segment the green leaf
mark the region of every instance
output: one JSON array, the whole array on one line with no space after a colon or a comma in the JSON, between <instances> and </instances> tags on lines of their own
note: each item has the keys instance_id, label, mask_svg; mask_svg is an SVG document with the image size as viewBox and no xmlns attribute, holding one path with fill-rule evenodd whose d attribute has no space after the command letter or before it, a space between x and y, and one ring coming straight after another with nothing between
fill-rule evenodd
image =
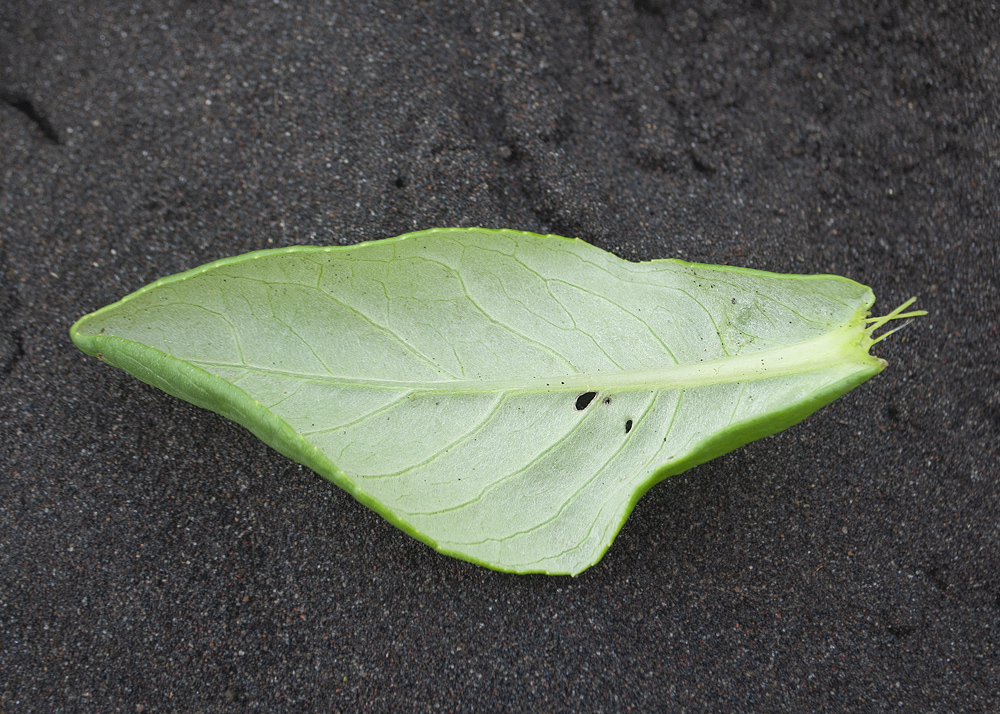
<instances>
[{"instance_id":1,"label":"green leaf","mask_svg":"<svg viewBox=\"0 0 1000 714\"><path fill-rule=\"evenodd\" d=\"M503 571L576 574L600 560L641 495L655 483L753 440L790 426L885 368L885 362L868 354L874 329L890 319L913 316L900 308L883 318L866 318L875 299L869 287L835 276L794 276L670 260L630 263L581 241L503 230L437 229L349 247L297 247L251 253L166 277L76 322L70 333L78 347L164 391L236 421L281 453L323 475L397 526L441 552Z\"/></svg>"}]
</instances>

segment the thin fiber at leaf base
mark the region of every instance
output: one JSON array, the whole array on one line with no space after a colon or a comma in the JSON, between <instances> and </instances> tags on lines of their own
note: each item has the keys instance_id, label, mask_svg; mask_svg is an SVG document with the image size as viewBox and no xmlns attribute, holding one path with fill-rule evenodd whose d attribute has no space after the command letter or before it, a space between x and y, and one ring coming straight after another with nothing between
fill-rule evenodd
<instances>
[{"instance_id":1,"label":"thin fiber at leaf base","mask_svg":"<svg viewBox=\"0 0 1000 714\"><path fill-rule=\"evenodd\" d=\"M669 260L629 263L582 241L505 230L437 229L349 247L301 247L255 252L164 278L78 321L70 331L76 345L152 385L238 422L281 453L317 471L397 526L443 553L509 572L579 573L602 558L639 497L654 483L746 443L788 427L880 371L885 363L867 353L872 341L866 318L875 298L869 288L836 276L795 276Z\"/></svg>"}]
</instances>

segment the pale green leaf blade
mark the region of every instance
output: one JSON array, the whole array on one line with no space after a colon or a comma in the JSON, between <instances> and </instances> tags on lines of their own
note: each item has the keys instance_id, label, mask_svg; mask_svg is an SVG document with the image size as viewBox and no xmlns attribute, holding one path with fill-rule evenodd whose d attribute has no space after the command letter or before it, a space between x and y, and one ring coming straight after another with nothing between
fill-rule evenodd
<instances>
[{"instance_id":1,"label":"pale green leaf blade","mask_svg":"<svg viewBox=\"0 0 1000 714\"><path fill-rule=\"evenodd\" d=\"M836 276L794 276L668 260L632 264L579 240L509 231L438 229L350 247L300 247L251 253L163 279L75 323L70 333L78 347L171 394L238 421L274 448L332 480L399 527L444 553L510 572L578 573L601 559L641 494L657 481L790 425L882 370L884 362L869 355L873 293L863 285Z\"/></svg>"}]
</instances>

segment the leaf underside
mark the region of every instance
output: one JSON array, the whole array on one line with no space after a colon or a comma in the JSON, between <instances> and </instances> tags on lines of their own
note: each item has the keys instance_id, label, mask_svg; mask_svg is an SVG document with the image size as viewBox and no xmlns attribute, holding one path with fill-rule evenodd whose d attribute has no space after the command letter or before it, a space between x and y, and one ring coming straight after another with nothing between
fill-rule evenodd
<instances>
[{"instance_id":1,"label":"leaf underside","mask_svg":"<svg viewBox=\"0 0 1000 714\"><path fill-rule=\"evenodd\" d=\"M868 287L836 276L795 276L670 260L630 263L579 240L504 230L437 229L349 247L299 247L262 251L219 261L158 281L78 321L70 332L77 346L161 389L240 423L278 451L324 475L395 525L443 553L503 571L576 574L600 560L640 496L657 481L795 423L880 371L885 363L867 353L872 341L865 319L875 298Z\"/></svg>"}]
</instances>

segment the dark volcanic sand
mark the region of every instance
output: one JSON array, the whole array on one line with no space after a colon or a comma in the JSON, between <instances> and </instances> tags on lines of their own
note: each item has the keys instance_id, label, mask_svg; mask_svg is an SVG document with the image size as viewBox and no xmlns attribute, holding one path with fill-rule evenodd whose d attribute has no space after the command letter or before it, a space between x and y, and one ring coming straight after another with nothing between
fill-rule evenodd
<instances>
[{"instance_id":1,"label":"dark volcanic sand","mask_svg":"<svg viewBox=\"0 0 1000 714\"><path fill-rule=\"evenodd\" d=\"M1000 553L998 291L1000 224L1000 7L986 2L962 5L835 3L510 2L330 3L149 1L65 3L5 0L0 15L0 712L317 711L886 711L995 712L1000 710ZM451 224L574 234L631 260L672 257L793 272L835 272L873 286L883 313L913 294L931 314L876 348L891 368L798 426L667 481L647 494L602 562L576 579L503 575L439 555L390 526L329 483L271 451L238 426L167 396L75 350L66 333L74 319L164 275L247 250L293 244L343 244Z\"/></svg>"}]
</instances>

